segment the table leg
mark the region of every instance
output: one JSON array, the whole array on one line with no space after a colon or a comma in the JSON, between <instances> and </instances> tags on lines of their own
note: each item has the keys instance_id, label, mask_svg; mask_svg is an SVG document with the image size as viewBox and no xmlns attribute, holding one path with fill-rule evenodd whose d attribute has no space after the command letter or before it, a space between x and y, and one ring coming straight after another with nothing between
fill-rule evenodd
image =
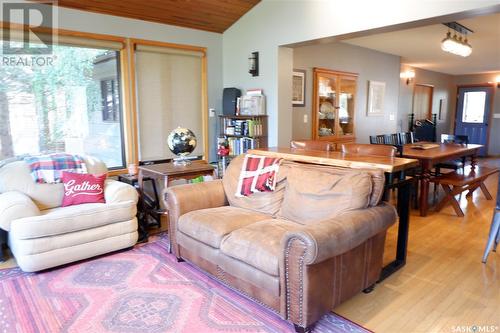
<instances>
[{"instance_id":1,"label":"table leg","mask_svg":"<svg viewBox=\"0 0 500 333\"><path fill-rule=\"evenodd\" d=\"M139 238L138 242L147 242L149 237L147 229L147 223L146 219L147 217L145 213L144 190L144 172L139 168L138 179L139 194L138 213L138 224Z\"/></svg>"},{"instance_id":2,"label":"table leg","mask_svg":"<svg viewBox=\"0 0 500 333\"><path fill-rule=\"evenodd\" d=\"M402 181L397 185L398 190L397 193L397 208L399 217L396 255L396 259L392 262L383 267L380 278L378 282L382 281L405 265L406 261L409 230L410 208L410 195L412 187L413 179Z\"/></svg>"},{"instance_id":3,"label":"table leg","mask_svg":"<svg viewBox=\"0 0 500 333\"><path fill-rule=\"evenodd\" d=\"M474 170L475 170L475 168L477 164L477 155L475 154L471 156L471 169Z\"/></svg>"},{"instance_id":4,"label":"table leg","mask_svg":"<svg viewBox=\"0 0 500 333\"><path fill-rule=\"evenodd\" d=\"M431 171L429 166L423 164L422 167L422 174L420 182L420 215L423 216L427 216L428 208L428 204L429 184L431 176Z\"/></svg>"}]
</instances>

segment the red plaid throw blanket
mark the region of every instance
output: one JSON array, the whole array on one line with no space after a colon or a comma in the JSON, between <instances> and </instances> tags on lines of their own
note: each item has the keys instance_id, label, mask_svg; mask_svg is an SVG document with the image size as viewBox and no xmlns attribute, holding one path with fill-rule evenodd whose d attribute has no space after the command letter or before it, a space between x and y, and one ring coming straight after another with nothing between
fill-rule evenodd
<instances>
[{"instance_id":1,"label":"red plaid throw blanket","mask_svg":"<svg viewBox=\"0 0 500 333\"><path fill-rule=\"evenodd\" d=\"M79 173L86 173L87 171L85 164L82 157L75 155L60 153L54 154L39 156L30 156L23 159L29 166L31 170L31 175L36 183L60 183L63 171Z\"/></svg>"},{"instance_id":2,"label":"red plaid throw blanket","mask_svg":"<svg viewBox=\"0 0 500 333\"><path fill-rule=\"evenodd\" d=\"M248 196L253 193L260 192L269 192L274 191L276 184L276 176L282 159L248 154L245 157L239 179L236 195L238 197Z\"/></svg>"}]
</instances>

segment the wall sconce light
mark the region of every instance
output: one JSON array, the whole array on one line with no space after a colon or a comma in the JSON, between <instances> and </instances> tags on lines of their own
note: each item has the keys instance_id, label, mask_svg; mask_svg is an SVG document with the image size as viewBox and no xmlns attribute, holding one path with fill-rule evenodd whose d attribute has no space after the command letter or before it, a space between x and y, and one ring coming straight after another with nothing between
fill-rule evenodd
<instances>
[{"instance_id":1,"label":"wall sconce light","mask_svg":"<svg viewBox=\"0 0 500 333\"><path fill-rule=\"evenodd\" d=\"M415 72L412 70L407 70L404 72L400 73L400 78L405 79L406 79L406 84L408 85L412 82L415 77Z\"/></svg>"},{"instance_id":2,"label":"wall sconce light","mask_svg":"<svg viewBox=\"0 0 500 333\"><path fill-rule=\"evenodd\" d=\"M498 75L497 77L496 75L495 81L497 85L497 88L500 88L500 75Z\"/></svg>"},{"instance_id":3,"label":"wall sconce light","mask_svg":"<svg viewBox=\"0 0 500 333\"><path fill-rule=\"evenodd\" d=\"M251 75L254 76L254 77L259 75L259 53L257 52L252 52L248 58L248 64L249 68L248 70Z\"/></svg>"}]
</instances>

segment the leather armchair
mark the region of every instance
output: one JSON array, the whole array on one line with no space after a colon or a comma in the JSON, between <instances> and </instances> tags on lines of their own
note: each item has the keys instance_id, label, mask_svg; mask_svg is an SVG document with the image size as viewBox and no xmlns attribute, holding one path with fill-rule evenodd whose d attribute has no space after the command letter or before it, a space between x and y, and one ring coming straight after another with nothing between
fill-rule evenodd
<instances>
[{"instance_id":1,"label":"leather armchair","mask_svg":"<svg viewBox=\"0 0 500 333\"><path fill-rule=\"evenodd\" d=\"M20 267L25 271L37 271L121 249L133 246L138 241L136 207L138 198L137 191L130 185L110 179L106 180L104 191L106 204L85 204L66 207L60 207L64 190L62 184L37 184L32 180L28 165L22 161L15 161L0 168L0 228L8 233L9 246ZM86 158L85 162L89 173L100 173L107 172L106 166L101 162L93 158Z\"/></svg>"}]
</instances>

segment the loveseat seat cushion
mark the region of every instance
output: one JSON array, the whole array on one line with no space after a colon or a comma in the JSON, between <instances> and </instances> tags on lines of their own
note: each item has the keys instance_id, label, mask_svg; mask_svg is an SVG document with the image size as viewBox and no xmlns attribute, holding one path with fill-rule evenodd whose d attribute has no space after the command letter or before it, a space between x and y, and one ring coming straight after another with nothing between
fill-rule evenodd
<instances>
[{"instance_id":1,"label":"loveseat seat cushion","mask_svg":"<svg viewBox=\"0 0 500 333\"><path fill-rule=\"evenodd\" d=\"M281 248L280 243L285 233L289 231L295 231L300 229L302 225L289 221L281 219L267 219L236 230L223 239L220 248L221 252L230 257L237 259L266 273L273 276L279 276L279 261Z\"/></svg>"},{"instance_id":2,"label":"loveseat seat cushion","mask_svg":"<svg viewBox=\"0 0 500 333\"><path fill-rule=\"evenodd\" d=\"M136 214L136 205L134 201L111 204L92 203L44 210L38 216L23 218L12 221L10 232L15 235L15 239L29 239L52 236L83 230L90 229L110 224L120 222L131 220Z\"/></svg>"},{"instance_id":3,"label":"loveseat seat cushion","mask_svg":"<svg viewBox=\"0 0 500 333\"><path fill-rule=\"evenodd\" d=\"M263 220L270 219L269 215L259 213L249 210L241 208L229 206L204 209L188 212L180 217L177 226L179 231L201 242L214 248L219 248L223 238L235 230Z\"/></svg>"},{"instance_id":4,"label":"loveseat seat cushion","mask_svg":"<svg viewBox=\"0 0 500 333\"><path fill-rule=\"evenodd\" d=\"M291 220L298 223L305 224L316 223L322 220L333 218L342 212L359 209L363 209L368 207L372 190L371 176L367 173L355 170L344 174L335 174L312 169L304 168L299 166L291 169L288 175L287 186L285 192L284 200L280 212L280 217Z\"/></svg>"},{"instance_id":5,"label":"loveseat seat cushion","mask_svg":"<svg viewBox=\"0 0 500 333\"><path fill-rule=\"evenodd\" d=\"M240 155L232 160L225 173L223 179L223 185L226 196L230 205L236 207L247 209L274 216L279 212L283 199L286 183L286 178L289 168L286 164L282 163L277 174L275 191L269 192L258 192L245 197L237 197L235 194L238 188L238 183L244 159L244 155Z\"/></svg>"}]
</instances>

